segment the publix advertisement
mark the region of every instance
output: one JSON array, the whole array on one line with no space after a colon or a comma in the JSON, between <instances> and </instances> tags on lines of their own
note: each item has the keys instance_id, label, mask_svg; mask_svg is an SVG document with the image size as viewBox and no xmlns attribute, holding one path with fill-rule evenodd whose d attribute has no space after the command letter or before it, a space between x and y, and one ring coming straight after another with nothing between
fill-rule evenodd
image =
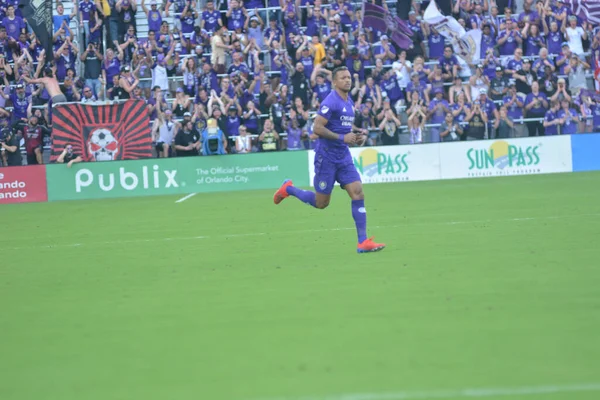
<instances>
[{"instance_id":1,"label":"publix advertisement","mask_svg":"<svg viewBox=\"0 0 600 400\"><path fill-rule=\"evenodd\" d=\"M241 190L277 188L285 178L292 178L300 185L308 185L308 176L306 168L306 154L302 152L281 152L281 153L228 156L196 157L100 162L76 164L71 168L61 165L47 165L48 187L48 201L64 200L105 198L196 193Z\"/></svg>"},{"instance_id":2,"label":"publix advertisement","mask_svg":"<svg viewBox=\"0 0 600 400\"><path fill-rule=\"evenodd\" d=\"M522 175L564 172L572 172L571 136L561 136L539 137L482 141L476 141L449 143L440 146L441 178L446 179L501 176Z\"/></svg>"},{"instance_id":3,"label":"publix advertisement","mask_svg":"<svg viewBox=\"0 0 600 400\"><path fill-rule=\"evenodd\" d=\"M405 146L371 147L350 148L353 162L361 176L362 182L366 184L371 183L385 183L440 179L440 173L439 144L423 144L425 145ZM314 177L314 151L309 151L309 171L311 183Z\"/></svg>"}]
</instances>

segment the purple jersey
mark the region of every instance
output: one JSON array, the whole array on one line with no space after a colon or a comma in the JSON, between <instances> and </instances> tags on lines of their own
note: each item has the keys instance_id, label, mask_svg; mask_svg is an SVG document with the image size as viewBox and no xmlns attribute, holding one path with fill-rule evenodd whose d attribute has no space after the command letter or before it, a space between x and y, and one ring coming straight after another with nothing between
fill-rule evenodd
<instances>
[{"instance_id":1,"label":"purple jersey","mask_svg":"<svg viewBox=\"0 0 600 400\"><path fill-rule=\"evenodd\" d=\"M434 59L442 57L444 49L445 44L445 40L443 36L439 34L430 34L428 38L429 50L429 58Z\"/></svg>"},{"instance_id":2,"label":"purple jersey","mask_svg":"<svg viewBox=\"0 0 600 400\"><path fill-rule=\"evenodd\" d=\"M562 42L564 42L564 38L561 32L557 30L557 32L548 32L547 45L549 55L550 54L557 55L561 54L562 50Z\"/></svg>"},{"instance_id":3,"label":"purple jersey","mask_svg":"<svg viewBox=\"0 0 600 400\"><path fill-rule=\"evenodd\" d=\"M203 11L202 14L202 19L204 22L204 29L210 32L214 32L219 25L220 14L219 11L215 10L211 12L207 11Z\"/></svg>"},{"instance_id":4,"label":"purple jersey","mask_svg":"<svg viewBox=\"0 0 600 400\"><path fill-rule=\"evenodd\" d=\"M159 33L162 22L162 18L161 14L159 10L149 10L148 13L148 29Z\"/></svg>"},{"instance_id":5,"label":"purple jersey","mask_svg":"<svg viewBox=\"0 0 600 400\"><path fill-rule=\"evenodd\" d=\"M512 105L508 106L507 107L507 115L512 121L517 120L523 118L523 108L518 106L516 100ZM508 95L503 98L503 102L506 106L511 100L512 96ZM520 97L517 93L517 99L521 101L522 102L524 101L522 97Z\"/></svg>"},{"instance_id":6,"label":"purple jersey","mask_svg":"<svg viewBox=\"0 0 600 400\"><path fill-rule=\"evenodd\" d=\"M10 17L6 17L2 20L2 24L6 29L7 35L17 41L22 30L26 28L26 25L21 17L15 16L14 20L9 18Z\"/></svg>"},{"instance_id":7,"label":"purple jersey","mask_svg":"<svg viewBox=\"0 0 600 400\"><path fill-rule=\"evenodd\" d=\"M233 9L232 8L230 17L228 19L228 29L230 30L234 30L243 28L245 20L245 17L242 10L242 9L237 8L239 9Z\"/></svg>"},{"instance_id":8,"label":"purple jersey","mask_svg":"<svg viewBox=\"0 0 600 400\"><path fill-rule=\"evenodd\" d=\"M321 85L318 85L318 84L313 87L313 91L316 93L319 100L321 103L331 92L331 84L327 81Z\"/></svg>"},{"instance_id":9,"label":"purple jersey","mask_svg":"<svg viewBox=\"0 0 600 400\"><path fill-rule=\"evenodd\" d=\"M29 98L25 96L19 97L15 91L10 95L10 99L13 105L13 119L27 118L27 111L29 104Z\"/></svg>"},{"instance_id":10,"label":"purple jersey","mask_svg":"<svg viewBox=\"0 0 600 400\"><path fill-rule=\"evenodd\" d=\"M87 0L89 1L81 1L79 4L79 11L81 12L82 18L84 22L89 21L90 21L91 15L91 14L95 12L96 10L95 4L91 1Z\"/></svg>"},{"instance_id":11,"label":"purple jersey","mask_svg":"<svg viewBox=\"0 0 600 400\"><path fill-rule=\"evenodd\" d=\"M561 134L573 134L577 133L578 127L577 120L578 122L578 112L574 109L569 109L570 114L568 117L566 112L562 109L557 112L557 118L564 118L564 122L561 126Z\"/></svg>"},{"instance_id":12,"label":"purple jersey","mask_svg":"<svg viewBox=\"0 0 600 400\"><path fill-rule=\"evenodd\" d=\"M348 184L362 181L354 163L348 147L343 141L338 139L334 140L319 138L316 142L314 168L315 174L313 182L316 191L325 194L330 194L336 181L343 187ZM350 97L345 101L334 89L321 105L318 114L328 121L325 127L335 133L342 135L350 133L354 122L354 103Z\"/></svg>"},{"instance_id":13,"label":"purple jersey","mask_svg":"<svg viewBox=\"0 0 600 400\"><path fill-rule=\"evenodd\" d=\"M512 56L515 50L519 45L516 40L516 37L522 37L519 32L512 31L508 34L505 30L500 33L498 37L498 41L503 38L507 36L507 40L500 46L500 56Z\"/></svg>"},{"instance_id":14,"label":"purple jersey","mask_svg":"<svg viewBox=\"0 0 600 400\"><path fill-rule=\"evenodd\" d=\"M354 109L354 104L350 96L346 102L341 97L334 89L322 103L320 108L318 114L328 121L325 127L334 133L344 135L351 132L355 116ZM348 150L348 146L342 141L338 139L334 140L319 138L318 141L317 149L330 153L339 155L343 154Z\"/></svg>"},{"instance_id":15,"label":"purple jersey","mask_svg":"<svg viewBox=\"0 0 600 400\"><path fill-rule=\"evenodd\" d=\"M556 112L556 113L551 110L548 110L545 115L544 120L546 122L551 122L560 118L557 113L561 111ZM545 132L544 130L545 135L557 135L558 133L558 125L552 125L545 127Z\"/></svg>"},{"instance_id":16,"label":"purple jersey","mask_svg":"<svg viewBox=\"0 0 600 400\"><path fill-rule=\"evenodd\" d=\"M529 35L525 42L525 53L524 51L525 56L537 56L541 48L545 46L545 39L542 33L534 37Z\"/></svg>"}]
</instances>

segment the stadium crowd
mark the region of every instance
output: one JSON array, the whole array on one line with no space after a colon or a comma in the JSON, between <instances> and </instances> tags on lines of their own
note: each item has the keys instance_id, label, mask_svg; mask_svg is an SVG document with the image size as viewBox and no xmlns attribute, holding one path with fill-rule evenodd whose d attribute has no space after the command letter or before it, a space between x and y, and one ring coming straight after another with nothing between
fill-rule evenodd
<instances>
[{"instance_id":1,"label":"stadium crowd","mask_svg":"<svg viewBox=\"0 0 600 400\"><path fill-rule=\"evenodd\" d=\"M401 50L384 33L362 27L361 4L340 0L216 0L91 0L57 3L54 18L54 61L47 63L43 48L19 13L18 0L0 0L0 82L0 113L2 165L20 165L23 146L28 164L44 163L43 153L51 138L51 112L48 93L42 85L29 82L52 68L68 101L86 103L140 99L148 103L156 152L160 157L309 149L313 146L312 119L321 102L331 92L332 69L346 65L355 80L351 94L356 106L355 126L369 136L366 145L384 145L596 132L600 126L600 109L594 76L600 50L600 29L574 15L562 0L451 0L437 1L443 15L453 15L466 30L483 29L480 59L471 65L455 55L449 43L421 18L429 1L420 0L389 2L369 0L405 20L413 33L411 47Z\"/></svg>"}]
</instances>

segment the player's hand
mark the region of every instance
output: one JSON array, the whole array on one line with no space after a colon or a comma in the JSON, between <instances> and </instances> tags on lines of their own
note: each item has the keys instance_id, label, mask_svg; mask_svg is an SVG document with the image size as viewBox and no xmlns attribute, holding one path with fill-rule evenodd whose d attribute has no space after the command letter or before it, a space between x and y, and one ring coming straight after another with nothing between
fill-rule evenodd
<instances>
[{"instance_id":1,"label":"player's hand","mask_svg":"<svg viewBox=\"0 0 600 400\"><path fill-rule=\"evenodd\" d=\"M357 139L356 144L358 146L362 146L366 143L367 139L368 136L364 134L360 134L362 135L357 135Z\"/></svg>"},{"instance_id":2,"label":"player's hand","mask_svg":"<svg viewBox=\"0 0 600 400\"><path fill-rule=\"evenodd\" d=\"M357 143L358 135L352 132L345 135L344 136L344 143L349 144L353 144Z\"/></svg>"}]
</instances>

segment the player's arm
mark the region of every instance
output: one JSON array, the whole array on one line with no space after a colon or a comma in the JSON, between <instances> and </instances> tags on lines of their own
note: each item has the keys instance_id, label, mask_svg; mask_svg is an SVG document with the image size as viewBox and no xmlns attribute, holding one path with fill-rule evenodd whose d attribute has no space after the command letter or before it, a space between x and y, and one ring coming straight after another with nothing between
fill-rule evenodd
<instances>
[{"instance_id":1,"label":"player's arm","mask_svg":"<svg viewBox=\"0 0 600 400\"><path fill-rule=\"evenodd\" d=\"M322 116L317 114L314 125L313 132L321 138L331 140L337 140L342 141L346 143L355 143L356 139L356 135L353 133L349 133L344 135L335 133L325 127L328 122L329 121Z\"/></svg>"}]
</instances>

